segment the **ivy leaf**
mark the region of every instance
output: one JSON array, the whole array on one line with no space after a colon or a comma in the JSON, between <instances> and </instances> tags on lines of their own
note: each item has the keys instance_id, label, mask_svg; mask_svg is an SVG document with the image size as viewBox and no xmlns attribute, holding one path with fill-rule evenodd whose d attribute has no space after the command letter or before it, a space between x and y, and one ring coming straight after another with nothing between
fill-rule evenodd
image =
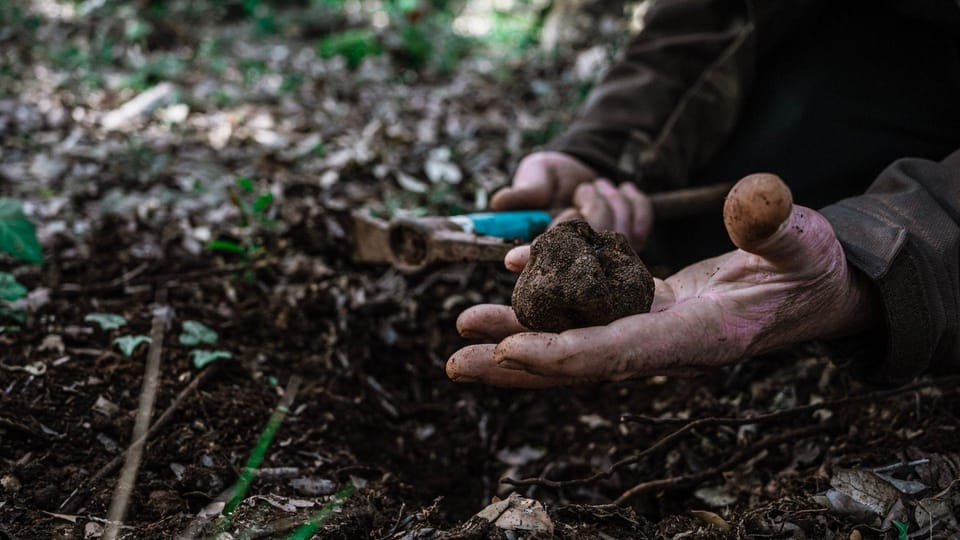
<instances>
[{"instance_id":1,"label":"ivy leaf","mask_svg":"<svg viewBox=\"0 0 960 540\"><path fill-rule=\"evenodd\" d=\"M0 319L8 319L17 322L21 324L25 323L27 315L24 309L13 308L5 305L0 305Z\"/></svg>"},{"instance_id":2,"label":"ivy leaf","mask_svg":"<svg viewBox=\"0 0 960 540\"><path fill-rule=\"evenodd\" d=\"M35 226L24 215L21 201L10 198L0 198L0 250L19 260L36 264L43 263L42 251L37 239Z\"/></svg>"},{"instance_id":3,"label":"ivy leaf","mask_svg":"<svg viewBox=\"0 0 960 540\"><path fill-rule=\"evenodd\" d=\"M5 272L0 272L0 299L7 301L15 301L27 295L27 288L20 284L12 274Z\"/></svg>"},{"instance_id":4,"label":"ivy leaf","mask_svg":"<svg viewBox=\"0 0 960 540\"><path fill-rule=\"evenodd\" d=\"M194 366L198 369L200 369L213 362L219 360L227 360L232 358L232 354L229 352L221 350L215 350L213 351L196 349L191 351Z\"/></svg>"},{"instance_id":5,"label":"ivy leaf","mask_svg":"<svg viewBox=\"0 0 960 540\"><path fill-rule=\"evenodd\" d=\"M144 343L151 343L152 341L150 337L143 335L127 335L118 337L114 341L114 343L128 359L130 358L137 348L140 345Z\"/></svg>"},{"instance_id":6,"label":"ivy leaf","mask_svg":"<svg viewBox=\"0 0 960 540\"><path fill-rule=\"evenodd\" d=\"M183 330L179 337L179 341L182 345L189 346L194 346L202 344L215 345L218 339L218 334L213 330L199 322L191 320L183 321Z\"/></svg>"},{"instance_id":7,"label":"ivy leaf","mask_svg":"<svg viewBox=\"0 0 960 540\"><path fill-rule=\"evenodd\" d=\"M117 329L127 324L126 319L119 315L111 313L91 313L85 316L84 322L95 323L99 325L101 329L105 331Z\"/></svg>"}]
</instances>

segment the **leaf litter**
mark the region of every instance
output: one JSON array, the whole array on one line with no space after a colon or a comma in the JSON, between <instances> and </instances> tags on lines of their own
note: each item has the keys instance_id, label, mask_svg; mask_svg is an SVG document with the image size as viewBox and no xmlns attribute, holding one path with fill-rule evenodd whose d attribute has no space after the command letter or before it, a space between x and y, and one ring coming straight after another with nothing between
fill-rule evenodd
<instances>
[{"instance_id":1,"label":"leaf litter","mask_svg":"<svg viewBox=\"0 0 960 540\"><path fill-rule=\"evenodd\" d=\"M142 374L142 349L156 287L165 287L187 341L167 340L157 404L165 409L188 387L167 425L148 442L125 530L143 537L178 534L209 508L214 521L256 435L275 409L281 381L303 376L303 387L261 466L297 468L297 478L253 474L247 501L237 506L233 532L284 535L296 530L334 537L505 537L527 523L562 538L632 537L719 538L750 535L843 538L888 519L937 534L956 531L958 414L955 385L768 424L701 428L663 449L594 482L558 488L531 486L521 492L498 481L503 475L574 479L602 470L650 446L666 430L662 425L615 422L626 413L680 419L758 415L870 391L814 350L803 347L696 380L652 379L532 393L453 385L442 375L445 358L464 344L454 332L457 312L476 301L507 303L514 279L495 264L459 264L407 277L387 268L358 266L347 258L350 230L342 215L364 205L381 215L441 215L484 208L488 196L507 183L517 161L571 120L587 88L607 68L628 21L619 2L590 2L569 22L545 12L543 42L558 43L555 55L533 49L504 57L466 56L451 70L416 68L392 38L368 48L370 36L390 35L420 15L402 11L379 30L318 48L322 38L343 28L361 28L377 11L328 10L326 1L282 8L266 2L253 14L229 7L203 14L203 3L165 3L176 16L151 15L108 2L38 3L33 8L0 6L4 18L2 64L28 76L0 78L0 174L6 185L0 241L20 256L2 267L30 293L0 313L20 330L0 334L6 353L0 385L0 532L19 538L97 535L112 494L113 476L88 482L128 445ZM667 486L616 508L608 503L637 483L705 471L751 445L808 424L824 430L766 447L699 484ZM855 517L818 504L834 477L846 475L841 485L879 511ZM510 502L510 521L470 519L496 498ZM870 468L927 458L928 463L878 476ZM22 239L27 223L36 225L37 247ZM85 494L85 504L66 512L73 492ZM112 340L124 338L134 356L127 359ZM210 250L214 241L231 242L238 250ZM150 26L151 31L129 39L126 31ZM352 42L361 52L343 54Z\"/></svg>"}]
</instances>

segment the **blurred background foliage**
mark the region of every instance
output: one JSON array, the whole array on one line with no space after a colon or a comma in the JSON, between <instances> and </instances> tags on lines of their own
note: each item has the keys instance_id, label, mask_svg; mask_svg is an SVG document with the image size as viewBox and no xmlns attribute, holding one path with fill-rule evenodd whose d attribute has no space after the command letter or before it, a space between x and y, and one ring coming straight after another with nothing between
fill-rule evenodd
<instances>
[{"instance_id":1,"label":"blurred background foliage","mask_svg":"<svg viewBox=\"0 0 960 540\"><path fill-rule=\"evenodd\" d=\"M237 176L255 177L281 195L287 183L310 182L335 196L348 191L352 199L378 199L387 214L402 211L447 214L486 208L489 194L507 182L511 169L521 157L560 134L629 34L629 20L641 2L621 0L0 0L0 178L14 179L5 187L10 195L68 196L79 202L102 199L102 212L122 212L155 204L144 193L164 203L181 199L217 206ZM358 184L377 190L357 196ZM17 129L2 133L4 122Z\"/></svg>"},{"instance_id":2,"label":"blurred background foliage","mask_svg":"<svg viewBox=\"0 0 960 540\"><path fill-rule=\"evenodd\" d=\"M188 26L233 25L245 40L268 40L272 37L314 40L317 54L325 59L341 57L349 69L357 69L366 58L384 56L406 69L404 83L417 76L450 74L466 57L502 58L519 57L538 44L540 30L553 2L549 0L139 0L32 1L0 0L0 43L33 44L29 53L35 61L39 53L56 68L74 72L79 82L91 88L113 85L105 68L134 69L122 84L140 90L162 80L174 79L191 68L204 67L217 71L224 69L224 45L217 39L196 41L197 35ZM65 43L49 44L34 35L45 17L73 20L86 19L87 35L80 31ZM250 63L240 68L249 83L266 73L265 64ZM15 75L16 62L4 62L0 67L0 75ZM285 83L288 89L295 88L302 79L291 73Z\"/></svg>"}]
</instances>

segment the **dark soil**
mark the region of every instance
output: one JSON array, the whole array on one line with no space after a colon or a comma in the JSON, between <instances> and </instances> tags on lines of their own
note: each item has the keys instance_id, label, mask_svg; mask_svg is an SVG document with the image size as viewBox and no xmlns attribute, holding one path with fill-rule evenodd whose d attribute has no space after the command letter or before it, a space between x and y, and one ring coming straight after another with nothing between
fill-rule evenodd
<instances>
[{"instance_id":1,"label":"dark soil","mask_svg":"<svg viewBox=\"0 0 960 540\"><path fill-rule=\"evenodd\" d=\"M532 243L529 262L521 274L512 295L512 305L519 321L532 331L561 332L568 329L601 326L631 315L649 312L654 296L654 279L624 236L611 231L597 232L584 220L576 220L560 224L540 236Z\"/></svg>"},{"instance_id":2,"label":"dark soil","mask_svg":"<svg viewBox=\"0 0 960 540\"><path fill-rule=\"evenodd\" d=\"M284 538L330 504L334 511L319 524L317 538L518 538L532 535L496 529L471 518L493 500L516 492L545 504L559 538L848 538L855 529L868 538L896 538L892 524L836 513L817 502L839 469L863 470L925 457L938 466L934 476L909 468L900 475L924 483L925 491L904 498L900 520L925 539L917 503L921 496L956 503L960 417L957 380L854 402L829 403L872 392L843 367L846 359L804 346L690 379L655 377L542 391L518 391L452 383L443 373L447 358L466 343L454 330L457 314L478 302L508 303L517 278L495 263L436 266L414 276L350 261L347 212L363 205L437 215L472 209L508 180L507 171L570 120L590 81L575 74L579 58L609 60L602 46L628 35L619 2L595 2L577 22L588 31L550 56L533 49L521 59L466 61L451 73L417 71L386 50L351 70L342 57L320 58L317 37L363 26L364 11L337 10L325 2L260 3L255 20L235 2L207 13L204 2L145 2L142 14L129 2L0 2L0 193L23 200L43 246L45 262L37 267L0 257L0 270L12 273L31 293L0 311L0 539L98 538L121 473L108 465L129 448L150 345L142 345L128 358L113 344L117 337L152 334L154 303L171 307L173 320L164 328L154 422L183 394L168 420L146 444L120 537L134 539L173 538L199 524L197 537L213 537L220 499L237 482L280 400L293 398L227 531L234 538ZM179 337L187 320L199 321L219 334L216 344L201 347L233 355L199 370ZM109 130L100 120L163 80L176 87L167 100ZM692 418L741 418L813 406L770 423L706 423L646 450ZM121 314L129 324L110 331L84 319L92 312ZM463 173L459 183L429 177L425 162L435 171ZM932 535L944 539L958 528L943 518ZM547 481L516 486L503 480L542 476ZM269 192L268 209L252 215L249 208ZM211 240L232 241L226 251L211 248ZM284 392L298 377L302 382L294 397ZM333 495L360 486L340 502Z\"/></svg>"}]
</instances>

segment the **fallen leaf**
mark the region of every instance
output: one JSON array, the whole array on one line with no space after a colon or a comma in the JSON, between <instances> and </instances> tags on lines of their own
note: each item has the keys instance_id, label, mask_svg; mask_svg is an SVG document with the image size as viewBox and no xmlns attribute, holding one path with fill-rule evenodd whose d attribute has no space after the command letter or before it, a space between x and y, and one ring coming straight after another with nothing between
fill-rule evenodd
<instances>
[{"instance_id":1,"label":"fallen leaf","mask_svg":"<svg viewBox=\"0 0 960 540\"><path fill-rule=\"evenodd\" d=\"M731 492L727 486L723 485L698 488L695 492L694 495L709 506L716 508L728 506L734 504L737 500L737 495Z\"/></svg>"},{"instance_id":2,"label":"fallen leaf","mask_svg":"<svg viewBox=\"0 0 960 540\"><path fill-rule=\"evenodd\" d=\"M498 460L508 465L517 466L521 466L540 459L545 455L546 451L541 448L535 448L529 445L525 445L515 449L505 448L500 450L496 455Z\"/></svg>"},{"instance_id":3,"label":"fallen leaf","mask_svg":"<svg viewBox=\"0 0 960 540\"><path fill-rule=\"evenodd\" d=\"M516 493L512 493L507 499L495 502L488 506L476 515L492 523L498 528L510 531L529 531L553 533L555 526L542 503L533 499L523 497Z\"/></svg>"},{"instance_id":4,"label":"fallen leaf","mask_svg":"<svg viewBox=\"0 0 960 540\"><path fill-rule=\"evenodd\" d=\"M731 529L730 525L720 516L714 512L699 510L693 510L689 512L694 518L706 524L714 526L724 531L730 531Z\"/></svg>"},{"instance_id":5,"label":"fallen leaf","mask_svg":"<svg viewBox=\"0 0 960 540\"><path fill-rule=\"evenodd\" d=\"M117 329L128 324L125 318L119 315L111 313L90 313L84 317L84 322L94 323L100 326L101 330L107 331Z\"/></svg>"},{"instance_id":6,"label":"fallen leaf","mask_svg":"<svg viewBox=\"0 0 960 540\"><path fill-rule=\"evenodd\" d=\"M194 366L198 369L201 369L214 361L231 359L233 355L229 352L220 350L209 351L211 350L192 350L191 354Z\"/></svg>"},{"instance_id":7,"label":"fallen leaf","mask_svg":"<svg viewBox=\"0 0 960 540\"><path fill-rule=\"evenodd\" d=\"M188 320L183 322L182 328L182 332L179 337L180 344L187 346L194 346L202 344L215 345L218 339L218 334L213 330L198 321Z\"/></svg>"},{"instance_id":8,"label":"fallen leaf","mask_svg":"<svg viewBox=\"0 0 960 540\"><path fill-rule=\"evenodd\" d=\"M151 343L152 341L150 337L143 335L126 335L118 337L114 340L114 344L121 350L125 357L130 358L137 348L140 345L144 343Z\"/></svg>"}]
</instances>

